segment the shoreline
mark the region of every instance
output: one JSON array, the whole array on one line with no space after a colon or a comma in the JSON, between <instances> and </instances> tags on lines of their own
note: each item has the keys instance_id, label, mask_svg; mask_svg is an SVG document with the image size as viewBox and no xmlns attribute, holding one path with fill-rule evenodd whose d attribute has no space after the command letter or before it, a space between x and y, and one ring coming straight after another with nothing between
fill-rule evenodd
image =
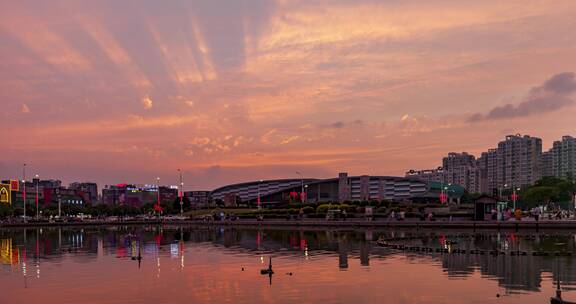
<instances>
[{"instance_id":1,"label":"shoreline","mask_svg":"<svg viewBox=\"0 0 576 304\"><path fill-rule=\"evenodd\" d=\"M132 225L155 225L210 226L243 226L274 227L311 227L334 228L342 227L357 228L404 228L427 229L433 228L452 229L458 229L463 228L467 229L492 230L526 230L537 231L541 229L576 229L576 221L572 220L545 220L537 222L535 221L507 221L503 222L489 221L433 221L429 222L423 221L377 221L356 220L336 221L314 220L262 220L264 221L250 220L220 221L205 221L183 220L179 221L155 220L148 220L144 221L97 221L75 222L55 222L51 223L47 222L29 223L0 223L0 228L27 228L60 227L103 226Z\"/></svg>"}]
</instances>

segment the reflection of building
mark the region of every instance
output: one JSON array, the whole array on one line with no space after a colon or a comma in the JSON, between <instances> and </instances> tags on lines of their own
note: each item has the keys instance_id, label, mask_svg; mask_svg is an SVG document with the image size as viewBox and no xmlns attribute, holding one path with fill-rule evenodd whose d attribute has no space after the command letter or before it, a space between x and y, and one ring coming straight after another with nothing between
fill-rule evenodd
<instances>
[{"instance_id":1,"label":"reflection of building","mask_svg":"<svg viewBox=\"0 0 576 304\"><path fill-rule=\"evenodd\" d=\"M305 200L309 202L349 201L376 200L405 201L420 198L426 198L437 197L437 195L431 195L428 191L428 184L420 180L400 177L380 176L350 176L346 173L340 173L337 178L327 179L313 179L269 180L229 185L214 190L211 194L211 199L225 201L233 195L238 197L242 203L255 203L260 195L262 203L272 203L289 201L295 193L299 194L304 188L305 194Z\"/></svg>"},{"instance_id":2,"label":"reflection of building","mask_svg":"<svg viewBox=\"0 0 576 304\"><path fill-rule=\"evenodd\" d=\"M348 262L348 253L349 249L347 240L346 240L345 236L338 238L338 246L339 264L339 268L343 269L347 269L349 267Z\"/></svg>"},{"instance_id":3,"label":"reflection of building","mask_svg":"<svg viewBox=\"0 0 576 304\"><path fill-rule=\"evenodd\" d=\"M15 265L19 263L19 253L17 249L13 247L13 243L11 238L6 238L8 239L0 239L0 264L11 265Z\"/></svg>"}]
</instances>

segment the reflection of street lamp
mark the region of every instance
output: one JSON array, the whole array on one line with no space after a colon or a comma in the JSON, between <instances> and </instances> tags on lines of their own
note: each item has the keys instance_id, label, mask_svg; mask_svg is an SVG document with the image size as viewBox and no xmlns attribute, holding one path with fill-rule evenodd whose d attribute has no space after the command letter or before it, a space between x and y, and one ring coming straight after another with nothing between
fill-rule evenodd
<instances>
[{"instance_id":1,"label":"reflection of street lamp","mask_svg":"<svg viewBox=\"0 0 576 304\"><path fill-rule=\"evenodd\" d=\"M35 175L36 183L36 219L38 219L39 215L39 175L37 174Z\"/></svg>"}]
</instances>

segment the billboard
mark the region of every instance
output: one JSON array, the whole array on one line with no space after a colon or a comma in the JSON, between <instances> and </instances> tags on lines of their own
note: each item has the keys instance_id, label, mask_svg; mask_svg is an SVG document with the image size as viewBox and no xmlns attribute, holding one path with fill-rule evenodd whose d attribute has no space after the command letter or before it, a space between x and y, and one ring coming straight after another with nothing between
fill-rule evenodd
<instances>
[{"instance_id":1,"label":"billboard","mask_svg":"<svg viewBox=\"0 0 576 304\"><path fill-rule=\"evenodd\" d=\"M17 191L21 190L19 188L19 181L17 180L10 180L10 185L11 191Z\"/></svg>"},{"instance_id":2,"label":"billboard","mask_svg":"<svg viewBox=\"0 0 576 304\"><path fill-rule=\"evenodd\" d=\"M11 191L10 184L0 184L0 204L11 204Z\"/></svg>"}]
</instances>

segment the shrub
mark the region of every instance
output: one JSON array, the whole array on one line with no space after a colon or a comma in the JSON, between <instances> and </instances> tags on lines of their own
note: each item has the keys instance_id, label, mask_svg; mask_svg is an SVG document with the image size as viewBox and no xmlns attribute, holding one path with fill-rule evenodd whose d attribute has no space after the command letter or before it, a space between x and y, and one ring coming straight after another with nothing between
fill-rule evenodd
<instances>
[{"instance_id":1,"label":"shrub","mask_svg":"<svg viewBox=\"0 0 576 304\"><path fill-rule=\"evenodd\" d=\"M316 213L327 213L328 210L339 209L341 209L341 206L337 204L320 204L316 209Z\"/></svg>"},{"instance_id":2,"label":"shrub","mask_svg":"<svg viewBox=\"0 0 576 304\"><path fill-rule=\"evenodd\" d=\"M310 214L314 212L315 210L314 208L310 206L307 206L303 208L303 213L306 214Z\"/></svg>"},{"instance_id":3,"label":"shrub","mask_svg":"<svg viewBox=\"0 0 576 304\"><path fill-rule=\"evenodd\" d=\"M378 213L387 213L387 208L385 207L380 207L378 208L377 208L375 212Z\"/></svg>"}]
</instances>

